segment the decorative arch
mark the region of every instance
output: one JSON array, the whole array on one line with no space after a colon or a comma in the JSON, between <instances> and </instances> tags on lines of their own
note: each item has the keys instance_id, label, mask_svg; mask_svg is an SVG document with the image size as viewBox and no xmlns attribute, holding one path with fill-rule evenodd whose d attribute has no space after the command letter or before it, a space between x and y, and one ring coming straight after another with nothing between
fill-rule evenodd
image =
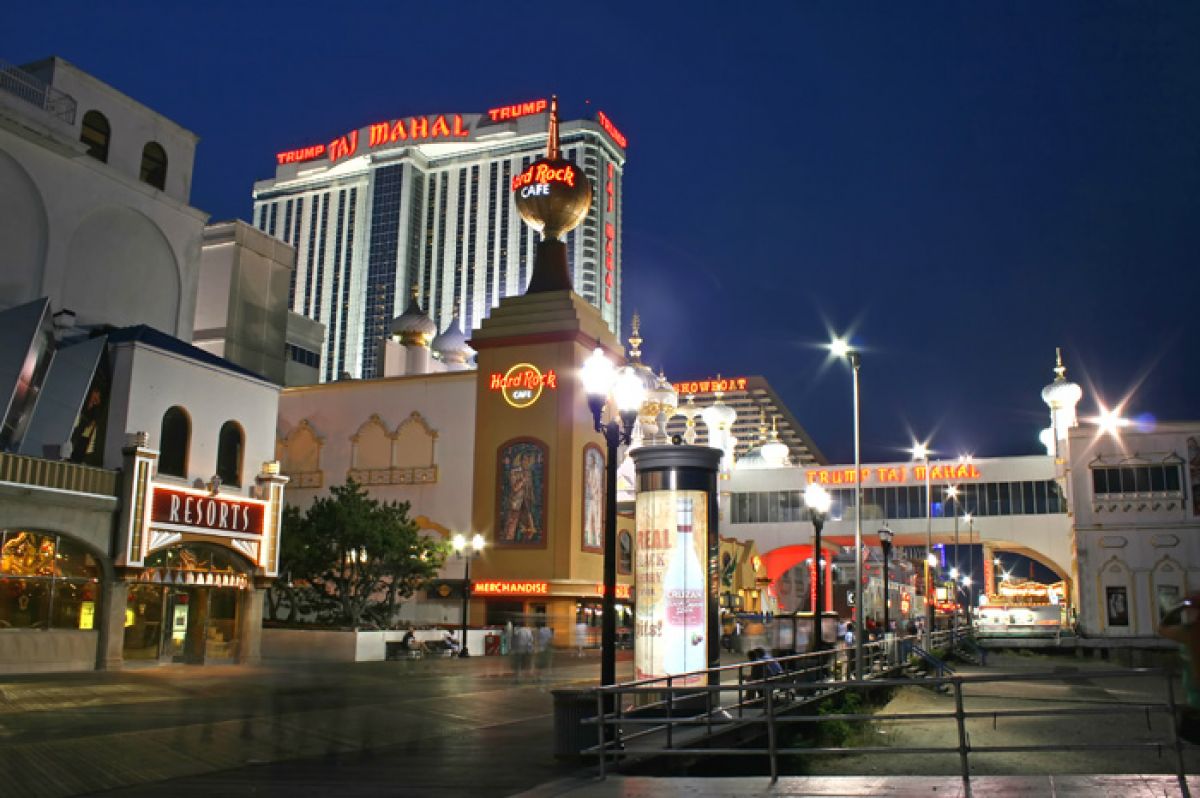
<instances>
[{"instance_id":1,"label":"decorative arch","mask_svg":"<svg viewBox=\"0 0 1200 798\"><path fill-rule=\"evenodd\" d=\"M1155 611L1153 620L1157 624L1166 612L1172 608L1188 595L1187 578L1187 569L1183 564L1169 555L1164 555L1153 567L1151 580L1153 604Z\"/></svg>"},{"instance_id":2,"label":"decorative arch","mask_svg":"<svg viewBox=\"0 0 1200 798\"><path fill-rule=\"evenodd\" d=\"M384 422L378 414L372 414L370 418L360 426L356 434L351 437L351 460L352 470L356 472L371 472L390 469L391 463L391 450L392 438ZM365 484L373 484L371 479L359 480L355 477L356 481L361 481Z\"/></svg>"},{"instance_id":3,"label":"decorative arch","mask_svg":"<svg viewBox=\"0 0 1200 798\"><path fill-rule=\"evenodd\" d=\"M5 187L0 193L0 241L4 242L4 268L0 272L0 293L15 305L43 296L41 286L48 241L48 222L44 199L35 181L17 160L0 149L0 186Z\"/></svg>"},{"instance_id":4,"label":"decorative arch","mask_svg":"<svg viewBox=\"0 0 1200 798\"><path fill-rule=\"evenodd\" d=\"M432 468L435 464L435 450L438 434L418 411L413 411L398 427L394 434L394 440L392 450L392 466L396 468Z\"/></svg>"},{"instance_id":5,"label":"decorative arch","mask_svg":"<svg viewBox=\"0 0 1200 798\"><path fill-rule=\"evenodd\" d=\"M793 572L797 567L804 568L813 557L814 548L813 544L797 544L780 547L761 555L761 563L771 584L776 590L776 595L780 592L779 588L786 582L790 585L797 579ZM823 540L822 551L827 553L824 558L826 564L822 581L825 594L825 607L832 607L832 571L833 555L837 550L837 545L825 545ZM816 579L810 564L807 569L810 573L809 580Z\"/></svg>"},{"instance_id":6,"label":"decorative arch","mask_svg":"<svg viewBox=\"0 0 1200 798\"><path fill-rule=\"evenodd\" d=\"M182 285L180 268L169 240L155 222L145 215L129 208L110 205L97 209L84 218L72 233L67 248L66 263L59 288L63 306L74 310L81 319L103 319L118 326L145 324L178 336L181 326L179 310Z\"/></svg>"},{"instance_id":7,"label":"decorative arch","mask_svg":"<svg viewBox=\"0 0 1200 798\"><path fill-rule=\"evenodd\" d=\"M320 488L323 484L323 473L320 465L321 455L324 439L315 429L308 419L302 419L287 435L280 438L277 444L277 457L281 464L281 472L290 478L292 488Z\"/></svg>"},{"instance_id":8,"label":"decorative arch","mask_svg":"<svg viewBox=\"0 0 1200 798\"><path fill-rule=\"evenodd\" d=\"M436 483L438 478L437 466L434 461L436 440L439 435L418 412L414 411L402 422L394 433L389 433L386 424L378 414L374 414L363 424L352 438L351 467L348 476L363 485L415 485Z\"/></svg>"}]
</instances>

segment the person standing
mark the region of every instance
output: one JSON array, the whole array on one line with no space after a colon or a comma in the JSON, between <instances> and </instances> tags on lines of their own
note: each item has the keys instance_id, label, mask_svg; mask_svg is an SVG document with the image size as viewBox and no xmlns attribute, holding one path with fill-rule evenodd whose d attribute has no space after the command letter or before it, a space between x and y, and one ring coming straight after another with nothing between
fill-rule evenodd
<instances>
[{"instance_id":1,"label":"person standing","mask_svg":"<svg viewBox=\"0 0 1200 798\"><path fill-rule=\"evenodd\" d=\"M543 622L537 629L537 636L535 642L537 661L536 665L538 672L539 678L548 675L552 666L552 648L553 628Z\"/></svg>"},{"instance_id":2,"label":"person standing","mask_svg":"<svg viewBox=\"0 0 1200 798\"><path fill-rule=\"evenodd\" d=\"M514 631L512 651L515 675L518 682L522 679L525 672L529 669L533 648L533 637L530 629L522 622Z\"/></svg>"}]
</instances>

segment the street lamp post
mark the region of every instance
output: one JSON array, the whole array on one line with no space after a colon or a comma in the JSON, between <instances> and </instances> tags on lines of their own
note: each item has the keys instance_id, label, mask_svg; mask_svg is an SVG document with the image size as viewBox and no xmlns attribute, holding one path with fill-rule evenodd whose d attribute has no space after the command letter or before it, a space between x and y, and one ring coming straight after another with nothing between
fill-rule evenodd
<instances>
[{"instance_id":1,"label":"street lamp post","mask_svg":"<svg viewBox=\"0 0 1200 798\"><path fill-rule=\"evenodd\" d=\"M931 479L929 461L929 451L926 444L917 442L912 446L912 456L914 460L922 461L924 469L927 523L927 535L925 579L926 620L923 644L927 652L932 646L932 633L935 621L935 600L936 592L933 588L933 570L936 564L932 548L932 514Z\"/></svg>"},{"instance_id":2,"label":"street lamp post","mask_svg":"<svg viewBox=\"0 0 1200 798\"><path fill-rule=\"evenodd\" d=\"M601 645L601 686L608 686L616 683L616 575L617 555L616 532L617 478L620 445L629 443L638 412L644 397L644 386L635 373L627 368L616 369L601 349L597 348L580 369L580 375L594 420L595 430L603 435L606 443L606 482ZM608 422L603 420L604 408L612 402L616 407L615 415L610 411Z\"/></svg>"},{"instance_id":3,"label":"street lamp post","mask_svg":"<svg viewBox=\"0 0 1200 798\"><path fill-rule=\"evenodd\" d=\"M973 549L974 545L973 528L973 515L967 512L964 517L968 524L968 536L969 564L968 577L966 584L969 589L968 592L967 616L968 628L971 626L973 617L974 596L973 582L970 580L973 575L974 560Z\"/></svg>"},{"instance_id":4,"label":"street lamp post","mask_svg":"<svg viewBox=\"0 0 1200 798\"><path fill-rule=\"evenodd\" d=\"M808 508L814 529L814 548L813 553L815 578L814 582L815 590L813 613L813 638L812 651L820 651L824 649L823 629L824 599L825 590L822 558L821 537L823 526L831 505L831 497L825 489L816 483L807 485L804 496L805 504Z\"/></svg>"},{"instance_id":5,"label":"street lamp post","mask_svg":"<svg viewBox=\"0 0 1200 798\"><path fill-rule=\"evenodd\" d=\"M879 530L878 535L883 557L883 632L885 639L890 630L890 619L889 606L890 602L889 562L892 548L894 533L886 526Z\"/></svg>"},{"instance_id":6,"label":"street lamp post","mask_svg":"<svg viewBox=\"0 0 1200 798\"><path fill-rule=\"evenodd\" d=\"M859 374L861 365L861 357L859 352L851 347L845 339L836 339L830 346L831 352L838 357L845 357L851 366L852 372L855 483L855 592L858 597L858 605L854 611L854 637L856 664L856 677L860 680L864 679L865 667L863 652L863 644L862 591L863 587L862 558L862 495L861 476Z\"/></svg>"},{"instance_id":7,"label":"street lamp post","mask_svg":"<svg viewBox=\"0 0 1200 798\"><path fill-rule=\"evenodd\" d=\"M482 535L476 532L469 541L460 533L454 536L452 540L452 546L458 557L464 559L464 571L461 628L462 640L462 646L458 657L464 658L469 656L467 640L468 616L470 590L470 565L473 558L479 555L485 545L485 541Z\"/></svg>"}]
</instances>

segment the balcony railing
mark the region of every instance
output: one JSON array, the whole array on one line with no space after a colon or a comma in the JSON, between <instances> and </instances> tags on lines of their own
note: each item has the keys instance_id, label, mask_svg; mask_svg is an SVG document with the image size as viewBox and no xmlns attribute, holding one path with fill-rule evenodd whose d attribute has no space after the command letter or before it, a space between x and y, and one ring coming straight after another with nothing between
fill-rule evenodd
<instances>
[{"instance_id":1,"label":"balcony railing","mask_svg":"<svg viewBox=\"0 0 1200 798\"><path fill-rule=\"evenodd\" d=\"M77 107L76 101L70 96L52 87L16 66L0 60L0 89L36 106L69 124L74 124Z\"/></svg>"},{"instance_id":2,"label":"balcony railing","mask_svg":"<svg viewBox=\"0 0 1200 798\"><path fill-rule=\"evenodd\" d=\"M0 482L6 482L73 492L115 497L119 493L119 471L92 467L63 461L51 460L0 452Z\"/></svg>"}]
</instances>

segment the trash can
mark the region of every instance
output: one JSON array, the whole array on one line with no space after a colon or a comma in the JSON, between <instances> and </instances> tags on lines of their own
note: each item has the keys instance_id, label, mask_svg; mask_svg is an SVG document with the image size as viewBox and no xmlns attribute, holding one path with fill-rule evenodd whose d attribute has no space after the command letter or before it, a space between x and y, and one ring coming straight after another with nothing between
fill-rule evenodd
<instances>
[{"instance_id":1,"label":"trash can","mask_svg":"<svg viewBox=\"0 0 1200 798\"><path fill-rule=\"evenodd\" d=\"M564 688L552 690L554 701L554 756L559 759L582 759L581 750L597 745L599 732L597 726L583 722L596 716L596 694L593 690Z\"/></svg>"},{"instance_id":2,"label":"trash can","mask_svg":"<svg viewBox=\"0 0 1200 798\"><path fill-rule=\"evenodd\" d=\"M500 655L501 651L501 637L497 634L486 634L484 640L484 651L485 655L494 656Z\"/></svg>"}]
</instances>

